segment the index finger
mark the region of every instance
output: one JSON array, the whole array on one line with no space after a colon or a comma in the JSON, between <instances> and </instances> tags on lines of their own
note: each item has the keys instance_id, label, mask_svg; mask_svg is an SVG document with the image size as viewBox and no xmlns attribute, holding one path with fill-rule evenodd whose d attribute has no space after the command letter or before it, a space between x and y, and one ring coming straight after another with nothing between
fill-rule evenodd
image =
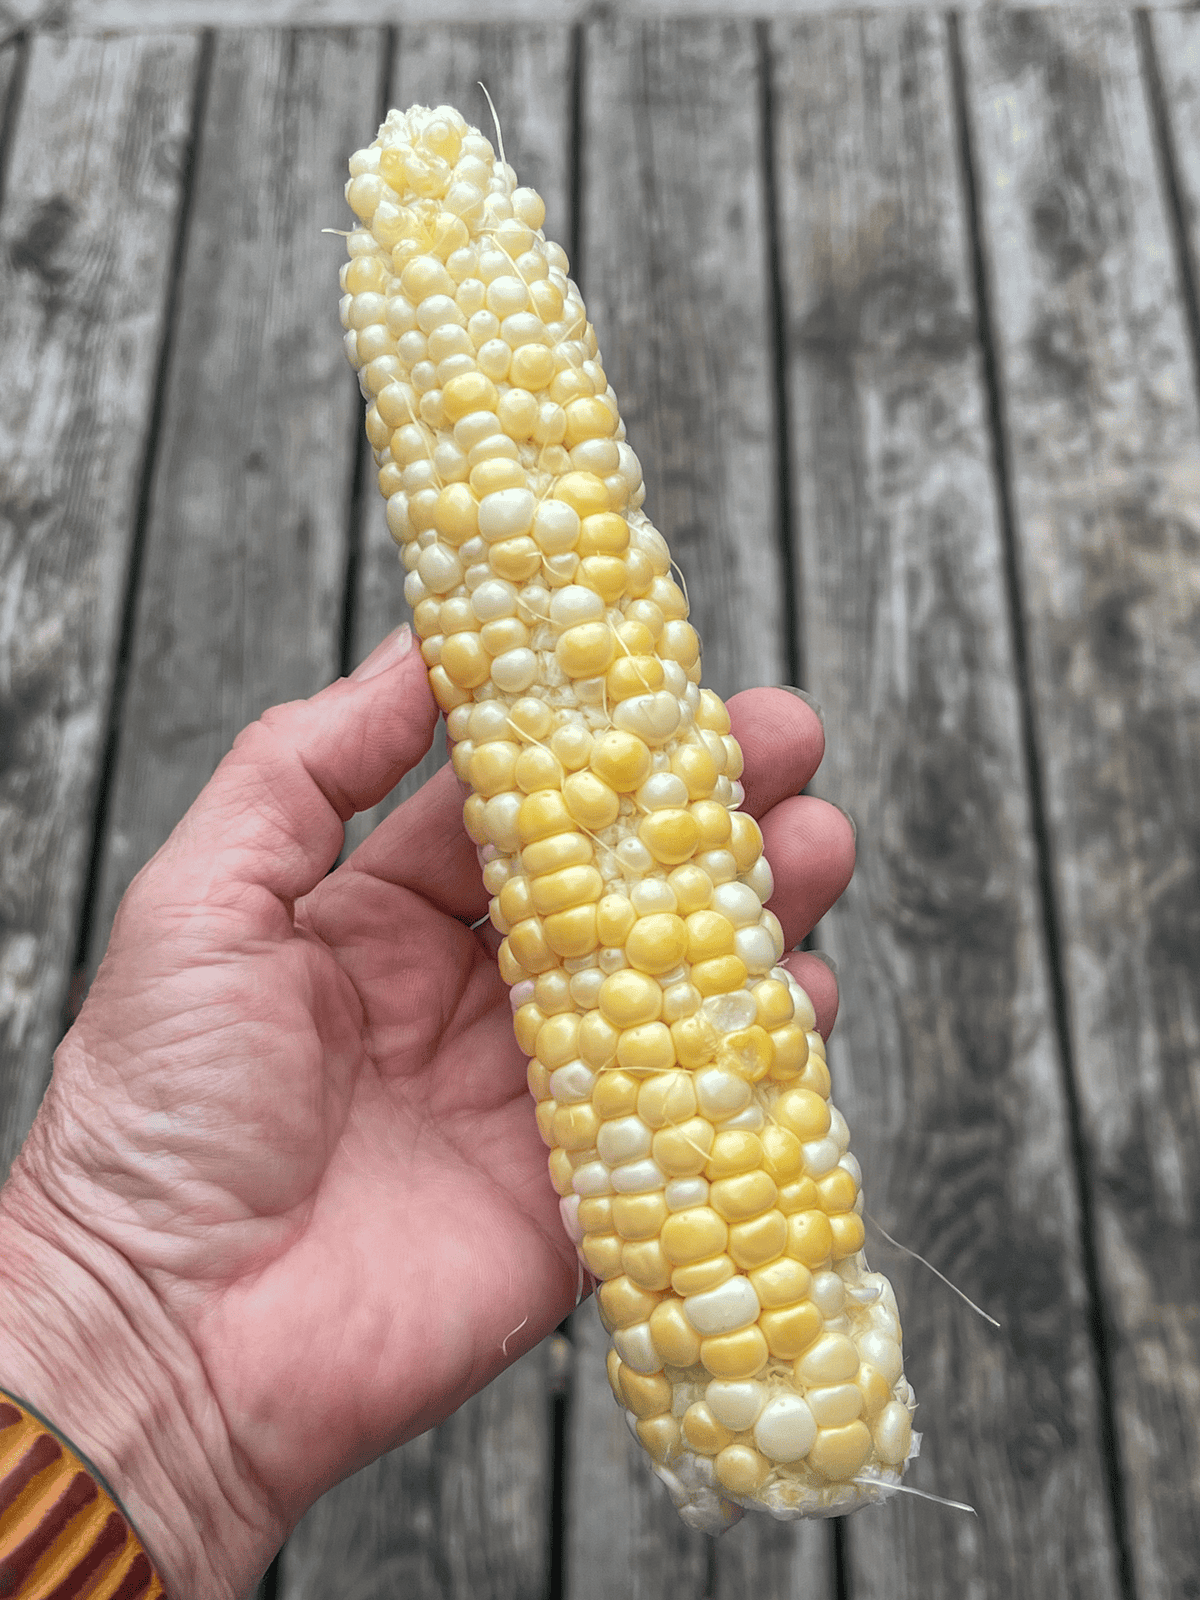
<instances>
[{"instance_id":1,"label":"index finger","mask_svg":"<svg viewBox=\"0 0 1200 1600\"><path fill-rule=\"evenodd\" d=\"M818 714L795 693L783 688L756 688L734 695L727 704L733 733L741 747L745 764L741 780L745 795L743 809L758 820L782 799L799 794L814 776L824 753L824 731Z\"/></svg>"}]
</instances>

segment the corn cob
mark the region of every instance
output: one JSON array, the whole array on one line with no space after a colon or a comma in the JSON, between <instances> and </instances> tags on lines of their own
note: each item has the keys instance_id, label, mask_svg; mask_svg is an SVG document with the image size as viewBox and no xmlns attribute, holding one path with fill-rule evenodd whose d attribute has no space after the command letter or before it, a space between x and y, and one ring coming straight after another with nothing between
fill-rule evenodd
<instances>
[{"instance_id":1,"label":"corn cob","mask_svg":"<svg viewBox=\"0 0 1200 1600\"><path fill-rule=\"evenodd\" d=\"M597 1288L613 1393L687 1523L715 1533L754 1506L780 1517L841 1514L892 1492L916 1447L895 1298L887 1279L866 1269L860 1172L837 1108L811 1002L787 971L758 824L740 811L742 759L723 702L700 684L700 646L664 540L643 513L643 481L563 249L543 237L544 203L451 107L390 112L373 144L352 156L346 197L358 220L341 274L344 342L368 404L366 424L434 695L446 716L455 772L471 787L463 819L478 852L529 1081L564 1224Z\"/></svg>"}]
</instances>

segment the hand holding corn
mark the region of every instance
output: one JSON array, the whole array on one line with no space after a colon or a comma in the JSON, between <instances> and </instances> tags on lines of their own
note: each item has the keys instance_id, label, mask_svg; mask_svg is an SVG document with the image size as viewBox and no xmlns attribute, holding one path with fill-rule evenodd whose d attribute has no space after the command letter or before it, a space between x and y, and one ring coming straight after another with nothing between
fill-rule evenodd
<instances>
[{"instance_id":1,"label":"hand holding corn","mask_svg":"<svg viewBox=\"0 0 1200 1600\"><path fill-rule=\"evenodd\" d=\"M836 1107L812 1005L788 970L760 828L742 806L742 755L721 700L700 686L700 647L664 541L643 512L642 478L564 253L543 236L544 205L455 110L391 112L374 143L351 159L347 198L358 219L342 274L345 344L368 401L367 428L434 694L446 717L456 773L471 789L462 814L478 854L531 1090L565 1229L599 1286L613 1393L686 1521L714 1532L750 1506L781 1516L841 1514L894 1489L914 1446L896 1303L888 1281L865 1267L860 1171Z\"/></svg>"}]
</instances>

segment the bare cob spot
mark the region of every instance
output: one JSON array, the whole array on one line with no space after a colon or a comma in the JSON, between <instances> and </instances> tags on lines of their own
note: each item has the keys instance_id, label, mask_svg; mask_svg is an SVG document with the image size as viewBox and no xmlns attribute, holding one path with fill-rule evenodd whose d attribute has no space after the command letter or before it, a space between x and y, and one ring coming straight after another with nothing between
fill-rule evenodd
<instances>
[{"instance_id":1,"label":"bare cob spot","mask_svg":"<svg viewBox=\"0 0 1200 1600\"><path fill-rule=\"evenodd\" d=\"M564 251L543 237L544 205L454 109L391 111L374 144L351 158L347 198L358 219L342 275L345 346L368 402L367 428L433 691L447 719L456 774L471 787L463 822L477 845L528 1079L564 1223L598 1289L613 1393L686 1522L716 1532L751 1506L781 1517L840 1514L892 1492L917 1446L894 1292L864 1261L861 1173L837 1108L811 1003L787 971L758 824L740 812L742 758L721 700L700 686L700 646L664 540L642 511L643 482Z\"/></svg>"}]
</instances>

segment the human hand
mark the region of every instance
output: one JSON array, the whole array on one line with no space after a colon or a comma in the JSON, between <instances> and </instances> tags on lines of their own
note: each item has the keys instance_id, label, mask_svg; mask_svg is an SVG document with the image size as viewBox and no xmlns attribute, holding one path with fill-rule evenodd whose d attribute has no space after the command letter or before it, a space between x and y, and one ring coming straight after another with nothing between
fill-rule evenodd
<instances>
[{"instance_id":1,"label":"human hand","mask_svg":"<svg viewBox=\"0 0 1200 1600\"><path fill-rule=\"evenodd\" d=\"M175 832L129 888L95 984L56 1057L53 1084L0 1203L0 1295L16 1309L0 1332L0 1381L43 1410L109 1475L173 1593L209 1597L243 1593L312 1500L357 1466L436 1423L559 1322L577 1298L578 1262L561 1226L488 927L471 929L488 908L474 851L461 826L462 792L448 767L396 811L334 872L347 818L377 803L428 748L437 718L419 654L394 636L353 675L309 700L273 709L243 734ZM799 794L823 751L818 718L795 696L756 689L729 704L746 760L746 809L760 818L777 885L771 905L794 945L843 891L853 864L852 830L836 808ZM788 957L827 1034L837 1007L833 974L813 957ZM71 1363L95 1369L87 1384L74 1384Z\"/></svg>"}]
</instances>

